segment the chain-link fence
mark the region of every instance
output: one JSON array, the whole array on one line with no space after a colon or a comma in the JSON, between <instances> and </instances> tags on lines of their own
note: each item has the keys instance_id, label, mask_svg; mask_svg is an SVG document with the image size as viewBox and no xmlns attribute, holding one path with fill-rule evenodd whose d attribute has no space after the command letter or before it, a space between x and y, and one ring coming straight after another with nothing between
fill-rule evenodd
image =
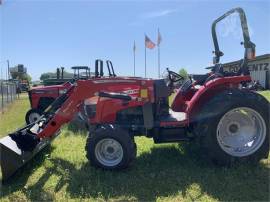
<instances>
[{"instance_id":1,"label":"chain-link fence","mask_svg":"<svg viewBox=\"0 0 270 202\"><path fill-rule=\"evenodd\" d=\"M0 81L0 111L2 111L4 107L8 104L13 102L14 100L18 98L17 91L16 83L10 82Z\"/></svg>"}]
</instances>

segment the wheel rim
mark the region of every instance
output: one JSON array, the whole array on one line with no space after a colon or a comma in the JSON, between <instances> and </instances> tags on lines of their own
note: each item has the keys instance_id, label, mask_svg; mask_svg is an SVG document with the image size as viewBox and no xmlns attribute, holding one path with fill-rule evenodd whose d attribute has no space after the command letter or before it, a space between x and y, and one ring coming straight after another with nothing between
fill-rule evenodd
<instances>
[{"instance_id":1,"label":"wheel rim","mask_svg":"<svg viewBox=\"0 0 270 202\"><path fill-rule=\"evenodd\" d=\"M254 153L260 148L264 141L266 136L266 125L264 120L260 114L256 111L250 108L244 107L239 107L241 108L236 108L227 112L220 120L217 129L217 137L218 143L222 150L229 154L233 156L240 157L247 156Z\"/></svg>"},{"instance_id":2,"label":"wheel rim","mask_svg":"<svg viewBox=\"0 0 270 202\"><path fill-rule=\"evenodd\" d=\"M98 142L95 148L95 155L98 161L102 164L106 166L111 167L115 166L121 162L123 157L123 149L120 143L114 139L110 138L105 138L107 139L103 139Z\"/></svg>"},{"instance_id":3,"label":"wheel rim","mask_svg":"<svg viewBox=\"0 0 270 202\"><path fill-rule=\"evenodd\" d=\"M35 112L34 112L30 114L29 117L29 122L32 123L38 120L39 119L41 115L39 113Z\"/></svg>"}]
</instances>

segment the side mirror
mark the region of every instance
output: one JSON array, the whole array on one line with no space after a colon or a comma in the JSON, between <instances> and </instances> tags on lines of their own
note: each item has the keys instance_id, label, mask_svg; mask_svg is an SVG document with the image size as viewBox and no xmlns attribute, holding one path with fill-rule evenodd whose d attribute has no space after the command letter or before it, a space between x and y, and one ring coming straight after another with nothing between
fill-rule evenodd
<instances>
[{"instance_id":1,"label":"side mirror","mask_svg":"<svg viewBox=\"0 0 270 202\"><path fill-rule=\"evenodd\" d=\"M246 51L246 58L249 60L255 59L256 55L255 52L255 48L247 48Z\"/></svg>"}]
</instances>

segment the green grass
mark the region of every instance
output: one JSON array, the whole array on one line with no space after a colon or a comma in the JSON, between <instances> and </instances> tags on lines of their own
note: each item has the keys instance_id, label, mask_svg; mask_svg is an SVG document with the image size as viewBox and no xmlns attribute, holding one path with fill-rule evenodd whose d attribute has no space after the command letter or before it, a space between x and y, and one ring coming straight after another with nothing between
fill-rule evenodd
<instances>
[{"instance_id":1,"label":"green grass","mask_svg":"<svg viewBox=\"0 0 270 202\"><path fill-rule=\"evenodd\" d=\"M27 94L21 94L19 99L15 101L11 104L9 104L8 108L7 108L2 115L0 111L0 137L4 136L9 132L13 131L14 129L18 128L24 124L25 124L25 120L24 117L26 113L30 106L29 100Z\"/></svg>"},{"instance_id":2,"label":"green grass","mask_svg":"<svg viewBox=\"0 0 270 202\"><path fill-rule=\"evenodd\" d=\"M137 158L133 165L128 169L120 172L112 172L94 168L89 165L85 156L84 145L85 147L86 134L82 132L75 133L65 127L61 135L53 142L52 146L46 149L19 171L8 184L1 187L1 201L49 201L53 200L62 201L79 201L83 200L90 201L105 201L109 200L116 201L200 201L269 201L269 180L270 166L269 162L270 158L261 162L259 166L245 165L229 168L223 168L217 167L200 155L198 148L191 143L179 144L154 145L152 140L142 137L135 139L138 146L138 153ZM0 115L0 123L1 135L14 129L23 123L24 112L26 112L29 105L27 99L22 99L18 102L14 103L4 115ZM270 99L270 91L262 93Z\"/></svg>"},{"instance_id":3,"label":"green grass","mask_svg":"<svg viewBox=\"0 0 270 202\"><path fill-rule=\"evenodd\" d=\"M262 91L261 94L265 96L269 101L270 99L270 91Z\"/></svg>"}]
</instances>

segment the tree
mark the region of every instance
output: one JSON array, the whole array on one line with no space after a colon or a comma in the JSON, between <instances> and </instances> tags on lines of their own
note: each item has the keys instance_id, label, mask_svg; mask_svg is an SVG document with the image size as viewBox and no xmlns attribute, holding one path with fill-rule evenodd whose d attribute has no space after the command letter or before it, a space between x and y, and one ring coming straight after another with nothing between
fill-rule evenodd
<instances>
[{"instance_id":1,"label":"tree","mask_svg":"<svg viewBox=\"0 0 270 202\"><path fill-rule=\"evenodd\" d=\"M188 79L188 74L185 68L181 68L179 71L179 75L183 77L185 80Z\"/></svg>"},{"instance_id":2,"label":"tree","mask_svg":"<svg viewBox=\"0 0 270 202\"><path fill-rule=\"evenodd\" d=\"M29 74L23 74L21 78L23 80L27 80L29 84L30 83L31 83L32 78L31 77Z\"/></svg>"},{"instance_id":3,"label":"tree","mask_svg":"<svg viewBox=\"0 0 270 202\"><path fill-rule=\"evenodd\" d=\"M47 72L42 74L41 73L40 80L43 81L48 79L57 78L57 73L55 72L56 73L52 72ZM64 70L63 74L64 78L68 78L72 79L73 77L73 73L68 72ZM60 73L60 79L61 77L61 71Z\"/></svg>"},{"instance_id":4,"label":"tree","mask_svg":"<svg viewBox=\"0 0 270 202\"><path fill-rule=\"evenodd\" d=\"M56 73L48 72L46 73L41 74L40 79L41 80L43 81L50 78L55 78L56 77Z\"/></svg>"},{"instance_id":5,"label":"tree","mask_svg":"<svg viewBox=\"0 0 270 202\"><path fill-rule=\"evenodd\" d=\"M24 80L28 80L26 81L31 82L32 79L30 75L26 73L16 72L10 72L12 80L13 79Z\"/></svg>"}]
</instances>

